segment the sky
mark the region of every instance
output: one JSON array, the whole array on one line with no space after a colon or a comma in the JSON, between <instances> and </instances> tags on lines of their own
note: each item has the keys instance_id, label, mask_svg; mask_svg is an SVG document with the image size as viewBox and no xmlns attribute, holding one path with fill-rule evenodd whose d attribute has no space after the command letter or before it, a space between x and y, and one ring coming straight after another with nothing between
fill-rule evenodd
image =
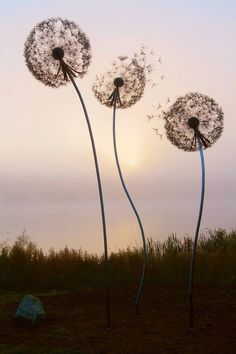
<instances>
[{"instance_id":1,"label":"sky","mask_svg":"<svg viewBox=\"0 0 236 354\"><path fill-rule=\"evenodd\" d=\"M87 106L95 138L103 186L106 214L109 252L128 246L141 245L141 237L135 217L121 187L114 160L112 141L112 111L99 103L94 96L91 88L97 74L106 71L117 56L131 55L143 45L154 51L156 60L154 80L165 74L165 79L156 88L147 87L143 98L134 106L117 113L117 142L121 165L126 183L142 219L146 237L161 241L175 231L179 237L194 234L199 203L201 175L199 152L191 153L179 150L167 140L162 120L154 119L148 123L146 115L151 113L158 104L165 105L169 96L172 102L189 92L200 92L213 98L222 106L224 113L224 130L221 138L205 152L206 168L206 192L201 232L221 227L230 231L236 227L236 185L235 142L236 122L234 109L236 86L235 64L236 60L236 4L234 0L167 0L163 1L155 0L138 1L130 0L111 1L80 0L54 1L2 0L0 4L1 77L0 90L1 101L0 134L0 243L6 240L13 240L24 231L42 248L80 247L91 252L101 253L103 249L101 218L93 157L87 127L79 101L71 84L55 89L45 86L34 78L25 65L23 54L25 40L35 25L47 18L58 17L69 19L78 24L89 37L92 51L92 61L87 74L77 81ZM163 134L162 141L152 129L157 127ZM158 65L158 57L162 57L162 65Z\"/></svg>"}]
</instances>

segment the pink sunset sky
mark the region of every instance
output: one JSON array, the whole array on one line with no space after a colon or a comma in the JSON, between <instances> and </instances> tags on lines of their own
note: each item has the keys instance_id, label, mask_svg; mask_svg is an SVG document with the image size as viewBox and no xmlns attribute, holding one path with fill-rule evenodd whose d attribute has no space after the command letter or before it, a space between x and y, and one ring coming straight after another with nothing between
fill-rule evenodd
<instances>
[{"instance_id":1,"label":"pink sunset sky","mask_svg":"<svg viewBox=\"0 0 236 354\"><path fill-rule=\"evenodd\" d=\"M235 113L236 83L235 67L236 57L236 1L191 0L101 1L84 0L78 1L20 1L1 1L0 8L1 43L2 53L1 61L0 172L0 243L7 239L13 239L25 229L27 234L43 248L78 247L100 253L103 249L100 209L93 158L86 124L79 102L71 84L54 90L45 86L34 78L26 67L23 54L25 40L34 25L49 17L62 17L76 22L89 37L92 50L92 62L86 75L77 81L87 106L95 137L103 184L106 212L109 250L115 250L131 245L141 244L138 225L122 189L115 166L112 142L112 111L99 103L94 96L91 87L96 76L109 68L113 59L120 55L131 55L143 45L155 52L156 65L153 74L154 81L165 75L161 84L152 88L148 85L142 99L133 107L117 113L117 141L121 164L127 185L142 218L147 237L151 237L155 240L163 240L173 231L180 237L189 234L193 236L198 212L201 175L199 153L190 153L179 150L167 140L162 121L157 119L148 122L146 115L153 112L159 103L166 106L168 96L173 103L176 98L189 92L200 92L213 98L222 106L224 113L224 131L221 138L205 152L206 166L206 196L201 231L221 227L230 230L236 227L236 185L235 143L236 123ZM152 130L157 127L163 134L162 141ZM162 57L162 66L158 62L158 57Z\"/></svg>"}]
</instances>

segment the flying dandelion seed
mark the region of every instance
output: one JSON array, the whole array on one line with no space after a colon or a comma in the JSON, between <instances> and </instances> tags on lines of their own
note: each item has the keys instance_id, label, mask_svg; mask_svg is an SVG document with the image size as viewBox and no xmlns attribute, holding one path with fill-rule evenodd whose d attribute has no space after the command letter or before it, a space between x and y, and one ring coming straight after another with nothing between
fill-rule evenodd
<instances>
[{"instance_id":1,"label":"flying dandelion seed","mask_svg":"<svg viewBox=\"0 0 236 354\"><path fill-rule=\"evenodd\" d=\"M97 179L100 203L101 211L104 244L105 262L105 279L106 303L107 327L110 327L110 306L109 283L108 256L108 251L106 229L105 213L101 181L96 150L92 129L86 107L79 89L74 79L76 77L82 78L86 72L91 60L91 54L90 43L85 33L81 31L80 27L73 22L65 19L57 18L50 18L36 25L29 35L26 41L25 46L24 54L27 66L36 79L51 87L57 87L66 84L70 79L79 97L87 124L92 147Z\"/></svg>"},{"instance_id":2,"label":"flying dandelion seed","mask_svg":"<svg viewBox=\"0 0 236 354\"><path fill-rule=\"evenodd\" d=\"M153 82L151 88L155 88L153 87L158 86L158 83Z\"/></svg>"},{"instance_id":3,"label":"flying dandelion seed","mask_svg":"<svg viewBox=\"0 0 236 354\"><path fill-rule=\"evenodd\" d=\"M137 103L142 98L147 81L146 76L150 72L150 68L146 63L145 47L143 46L141 49L140 53L136 53L131 57L118 57L115 65L105 75L101 75L95 82L92 88L96 98L104 105L108 107L113 107L113 137L114 153L117 167L122 186L137 219L141 234L143 245L143 264L140 283L137 294L135 304L136 315L137 314L145 276L147 260L147 256L146 241L143 226L140 217L126 186L120 165L117 148L116 137L116 109L118 108L125 109Z\"/></svg>"},{"instance_id":4,"label":"flying dandelion seed","mask_svg":"<svg viewBox=\"0 0 236 354\"><path fill-rule=\"evenodd\" d=\"M166 109L166 106L169 102L170 104L170 99L168 96L166 100L165 101L164 106L163 108L163 104L159 102L157 106L152 105L152 106L154 109L154 113L146 114L147 119L150 124L151 119L155 118L156 119L160 120L165 118L165 113L164 109ZM161 141L163 137L163 134L158 131L161 129L152 127L152 130L155 131L156 135L158 136Z\"/></svg>"},{"instance_id":5,"label":"flying dandelion seed","mask_svg":"<svg viewBox=\"0 0 236 354\"><path fill-rule=\"evenodd\" d=\"M146 116L148 120L149 123L155 116L154 114L153 114L147 114Z\"/></svg>"},{"instance_id":6,"label":"flying dandelion seed","mask_svg":"<svg viewBox=\"0 0 236 354\"><path fill-rule=\"evenodd\" d=\"M160 140L162 140L162 134L159 133L159 129L157 128L152 128L155 132L158 137L159 135Z\"/></svg>"},{"instance_id":7,"label":"flying dandelion seed","mask_svg":"<svg viewBox=\"0 0 236 354\"><path fill-rule=\"evenodd\" d=\"M201 221L204 202L205 188L205 174L204 149L212 146L222 134L223 128L223 112L221 107L211 98L205 95L198 93L190 93L177 99L170 109L165 115L165 127L168 139L177 147L186 151L200 151L202 174L202 185L199 211L193 246L190 268L189 283L189 322L190 328L193 328L193 286L195 259L198 238Z\"/></svg>"}]
</instances>

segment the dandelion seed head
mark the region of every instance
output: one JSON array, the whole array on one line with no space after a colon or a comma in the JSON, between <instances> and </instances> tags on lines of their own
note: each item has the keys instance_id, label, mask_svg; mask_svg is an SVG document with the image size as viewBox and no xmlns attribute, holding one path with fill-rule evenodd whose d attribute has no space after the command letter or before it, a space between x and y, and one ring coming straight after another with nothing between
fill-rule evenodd
<instances>
[{"instance_id":1,"label":"dandelion seed head","mask_svg":"<svg viewBox=\"0 0 236 354\"><path fill-rule=\"evenodd\" d=\"M145 63L143 59L143 55L135 53L132 57L122 56L118 57L116 61L112 65L110 69L107 73L96 77L96 79L92 87L95 97L104 105L111 107L113 103L109 98L114 91L115 88L119 87L119 101L117 101L117 108L127 108L133 105L140 100L143 95L146 84L146 70Z\"/></svg>"},{"instance_id":2,"label":"dandelion seed head","mask_svg":"<svg viewBox=\"0 0 236 354\"><path fill-rule=\"evenodd\" d=\"M221 107L211 98L205 95L198 93L189 93L186 95L178 98L170 108L168 112L166 112L164 117L165 121L165 126L167 137L175 146L186 151L195 151L199 149L198 144L195 144L195 140L196 130L207 142L205 148L212 146L221 135L223 130L223 112Z\"/></svg>"},{"instance_id":3,"label":"dandelion seed head","mask_svg":"<svg viewBox=\"0 0 236 354\"><path fill-rule=\"evenodd\" d=\"M36 25L30 33L25 43L24 54L27 66L35 78L39 80L48 86L57 87L67 83L65 76L60 68L60 60L63 60L71 69L76 76L83 77L91 61L91 52L90 43L85 33L81 31L80 27L76 24L74 22L59 18L50 18Z\"/></svg>"}]
</instances>

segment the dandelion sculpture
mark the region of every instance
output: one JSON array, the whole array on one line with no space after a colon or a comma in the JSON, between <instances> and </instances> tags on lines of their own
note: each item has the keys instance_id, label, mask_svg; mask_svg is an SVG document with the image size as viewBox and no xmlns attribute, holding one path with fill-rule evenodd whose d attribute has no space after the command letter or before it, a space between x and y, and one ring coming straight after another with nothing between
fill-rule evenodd
<instances>
[{"instance_id":1,"label":"dandelion sculpture","mask_svg":"<svg viewBox=\"0 0 236 354\"><path fill-rule=\"evenodd\" d=\"M97 76L96 80L92 88L96 98L104 105L108 107L113 107L113 142L115 159L121 183L137 219L141 233L143 245L143 264L140 283L135 302L135 310L137 315L143 286L147 261L146 241L143 226L140 217L126 186L120 165L117 148L116 135L116 108L124 109L133 105L142 97L146 83L145 65L145 54L143 49L140 54L136 54L131 58L125 57L118 57L117 61L114 62L111 69L105 75Z\"/></svg>"},{"instance_id":2,"label":"dandelion sculpture","mask_svg":"<svg viewBox=\"0 0 236 354\"><path fill-rule=\"evenodd\" d=\"M79 89L74 79L78 77L82 78L86 72L91 60L91 52L90 43L85 33L81 31L80 27L74 22L59 18L50 18L36 25L31 32L26 40L24 54L27 66L35 78L39 80L48 86L57 87L64 85L71 81L79 97L86 120L92 147L97 179L100 201L104 242L105 264L105 280L107 326L110 327L110 306L109 285L108 262L108 253L105 214L102 189L101 181L96 150L92 129L86 107Z\"/></svg>"},{"instance_id":3,"label":"dandelion sculpture","mask_svg":"<svg viewBox=\"0 0 236 354\"><path fill-rule=\"evenodd\" d=\"M205 167L203 150L212 146L221 135L223 128L223 112L221 107L211 98L205 95L198 93L190 93L182 97L178 98L176 102L172 105L170 109L165 115L165 127L168 139L180 149L187 151L200 151L202 174L202 184L199 213L197 222L191 260L189 280L189 320L190 328L193 328L193 284L194 274L195 258L198 238L202 215L204 201L205 183Z\"/></svg>"}]
</instances>

